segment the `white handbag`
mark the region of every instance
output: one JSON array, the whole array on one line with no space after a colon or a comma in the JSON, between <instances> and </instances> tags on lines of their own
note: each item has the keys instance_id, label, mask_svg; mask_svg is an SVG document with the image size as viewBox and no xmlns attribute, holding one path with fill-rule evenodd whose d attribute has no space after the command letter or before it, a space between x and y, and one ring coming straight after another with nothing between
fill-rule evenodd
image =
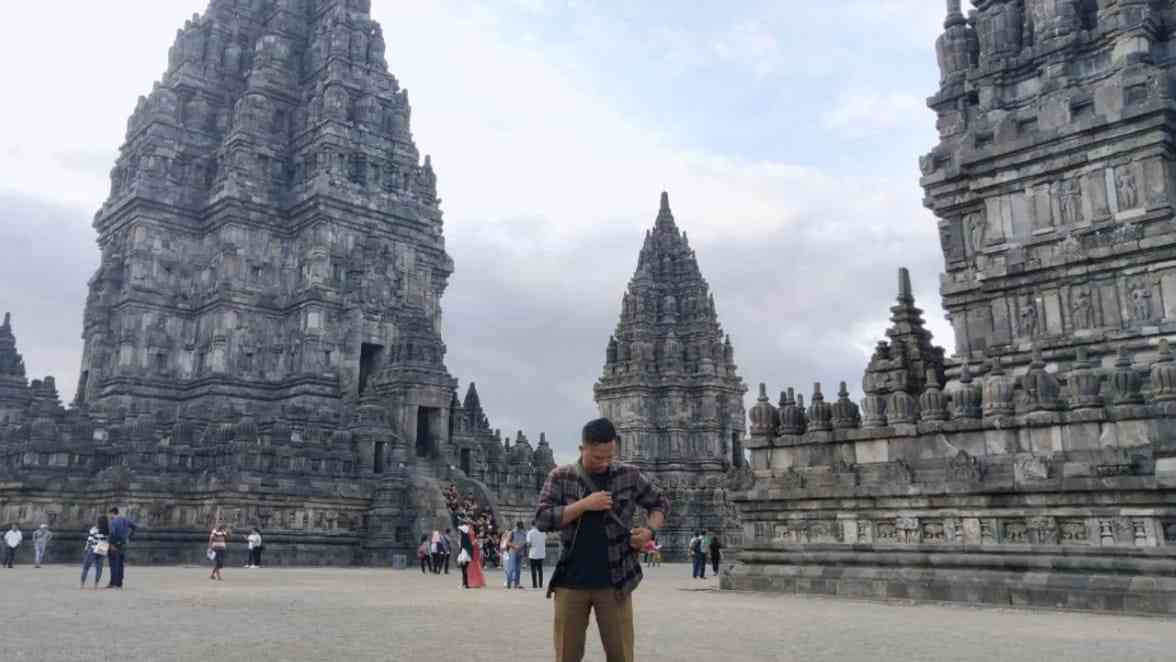
<instances>
[{"instance_id":1,"label":"white handbag","mask_svg":"<svg viewBox=\"0 0 1176 662\"><path fill-rule=\"evenodd\" d=\"M457 557L457 561L458 565L466 565L470 563L471 559L469 553L463 548Z\"/></svg>"},{"instance_id":2,"label":"white handbag","mask_svg":"<svg viewBox=\"0 0 1176 662\"><path fill-rule=\"evenodd\" d=\"M100 556L106 556L109 551L109 541L98 541L93 545L92 551L95 555Z\"/></svg>"}]
</instances>

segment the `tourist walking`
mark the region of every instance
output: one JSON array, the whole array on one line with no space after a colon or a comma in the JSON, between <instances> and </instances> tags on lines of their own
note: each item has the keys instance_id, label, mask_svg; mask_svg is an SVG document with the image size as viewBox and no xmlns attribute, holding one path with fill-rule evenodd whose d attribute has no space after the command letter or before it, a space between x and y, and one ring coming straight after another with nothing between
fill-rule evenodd
<instances>
[{"instance_id":1,"label":"tourist walking","mask_svg":"<svg viewBox=\"0 0 1176 662\"><path fill-rule=\"evenodd\" d=\"M548 595L555 593L553 635L556 662L581 662L590 612L594 612L607 662L633 662L634 654L633 592L642 580L642 571L636 555L653 536L652 530L661 528L670 505L651 480L636 467L614 461L619 439L613 423L604 418L591 421L583 427L579 462L555 468L545 480L534 519L540 531L559 531L563 550L548 585ZM647 512L647 526L630 528L638 505ZM625 496L614 501L613 494Z\"/></svg>"},{"instance_id":2,"label":"tourist walking","mask_svg":"<svg viewBox=\"0 0 1176 662\"><path fill-rule=\"evenodd\" d=\"M249 561L246 568L261 568L262 537L258 528L254 527L247 537L247 541L249 553Z\"/></svg>"},{"instance_id":3,"label":"tourist walking","mask_svg":"<svg viewBox=\"0 0 1176 662\"><path fill-rule=\"evenodd\" d=\"M214 564L213 569L210 575L210 580L214 580L223 581L223 577L221 572L223 568L229 535L228 531L222 524L216 524L210 533L208 544L209 544L210 557Z\"/></svg>"},{"instance_id":4,"label":"tourist walking","mask_svg":"<svg viewBox=\"0 0 1176 662\"><path fill-rule=\"evenodd\" d=\"M712 534L710 538L710 543L708 548L714 576L718 576L721 557L721 550L723 546L717 534Z\"/></svg>"},{"instance_id":5,"label":"tourist walking","mask_svg":"<svg viewBox=\"0 0 1176 662\"><path fill-rule=\"evenodd\" d=\"M109 511L109 550L108 557L110 568L110 580L106 588L111 589L119 589L123 588L126 554L129 541L137 529L137 525L131 520L121 515L117 507L112 507Z\"/></svg>"},{"instance_id":6,"label":"tourist walking","mask_svg":"<svg viewBox=\"0 0 1176 662\"><path fill-rule=\"evenodd\" d=\"M104 559L107 555L109 550L109 519L104 515L100 515L97 519L96 524L90 528L84 547L82 571L81 576L81 589L85 588L88 574L91 567L95 568L93 589L97 590L102 576Z\"/></svg>"},{"instance_id":7,"label":"tourist walking","mask_svg":"<svg viewBox=\"0 0 1176 662\"><path fill-rule=\"evenodd\" d=\"M422 574L429 574L430 556L429 549L430 545L429 536L428 534L423 534L417 551L420 567Z\"/></svg>"},{"instance_id":8,"label":"tourist walking","mask_svg":"<svg viewBox=\"0 0 1176 662\"><path fill-rule=\"evenodd\" d=\"M35 567L40 568L46 553L48 545L53 535L46 523L42 523L33 534L33 538L35 558Z\"/></svg>"},{"instance_id":9,"label":"tourist walking","mask_svg":"<svg viewBox=\"0 0 1176 662\"><path fill-rule=\"evenodd\" d=\"M4 536L4 547L5 554L4 565L10 569L14 567L14 561L17 549L23 540L23 534L17 525L14 522Z\"/></svg>"},{"instance_id":10,"label":"tourist walking","mask_svg":"<svg viewBox=\"0 0 1176 662\"><path fill-rule=\"evenodd\" d=\"M527 554L530 567L532 587L536 589L544 587L544 570L543 566L546 552L546 535L537 528L533 519L531 529L527 532L526 537Z\"/></svg>"}]
</instances>

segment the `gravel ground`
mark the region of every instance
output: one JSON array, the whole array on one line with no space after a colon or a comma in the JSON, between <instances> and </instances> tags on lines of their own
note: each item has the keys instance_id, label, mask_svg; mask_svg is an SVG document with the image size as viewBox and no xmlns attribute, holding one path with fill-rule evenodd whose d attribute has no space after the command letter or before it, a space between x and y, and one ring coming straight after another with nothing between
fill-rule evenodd
<instances>
[{"instance_id":1,"label":"gravel ground","mask_svg":"<svg viewBox=\"0 0 1176 662\"><path fill-rule=\"evenodd\" d=\"M220 662L286 660L524 662L550 660L551 605L539 590L505 591L501 572L489 572L487 589L462 591L459 574L437 577L410 570L226 568L224 582L209 581L207 569L192 567L128 567L126 590L78 590L78 569L70 566L0 568L0 592L5 608L0 627L0 661ZM931 605L890 605L819 598L717 592L714 579L691 581L687 565L667 565L650 571L636 598L639 660L730 662L749 660L829 661L928 660L1024 662L1129 660L1136 662L1176 660L1176 630L1171 619ZM586 660L604 660L593 626Z\"/></svg>"}]
</instances>

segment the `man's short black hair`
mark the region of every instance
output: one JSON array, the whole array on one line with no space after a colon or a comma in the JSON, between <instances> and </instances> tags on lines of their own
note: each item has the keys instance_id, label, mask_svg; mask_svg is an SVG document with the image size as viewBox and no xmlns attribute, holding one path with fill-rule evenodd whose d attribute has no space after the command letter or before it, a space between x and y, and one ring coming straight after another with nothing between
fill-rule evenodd
<instances>
[{"instance_id":1,"label":"man's short black hair","mask_svg":"<svg viewBox=\"0 0 1176 662\"><path fill-rule=\"evenodd\" d=\"M524 524L523 521L519 520L520 521L516 521L516 528L520 530L524 528Z\"/></svg>"},{"instance_id":2,"label":"man's short black hair","mask_svg":"<svg viewBox=\"0 0 1176 662\"><path fill-rule=\"evenodd\" d=\"M612 422L606 418L599 418L588 422L584 427L582 434L582 442L590 444L607 444L617 439L617 432Z\"/></svg>"},{"instance_id":3,"label":"man's short black hair","mask_svg":"<svg viewBox=\"0 0 1176 662\"><path fill-rule=\"evenodd\" d=\"M109 511L108 510L109 514L118 515L120 510L116 507L111 507Z\"/></svg>"}]
</instances>

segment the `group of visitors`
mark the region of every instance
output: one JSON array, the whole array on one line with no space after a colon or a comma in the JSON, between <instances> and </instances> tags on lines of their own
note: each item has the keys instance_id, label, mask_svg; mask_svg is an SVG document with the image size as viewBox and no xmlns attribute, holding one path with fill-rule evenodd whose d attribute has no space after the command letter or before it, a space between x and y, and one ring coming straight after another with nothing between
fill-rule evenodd
<instances>
[{"instance_id":1,"label":"group of visitors","mask_svg":"<svg viewBox=\"0 0 1176 662\"><path fill-rule=\"evenodd\" d=\"M4 564L6 568L13 568L17 550L23 541L24 536L17 524L13 523L3 536L5 553ZM42 523L39 528L34 531L33 536L35 567L40 568L47 551L49 543L53 535L47 524Z\"/></svg>"},{"instance_id":2,"label":"group of visitors","mask_svg":"<svg viewBox=\"0 0 1176 662\"><path fill-rule=\"evenodd\" d=\"M504 584L506 588L522 589L521 576L523 560L527 559L530 568L532 588L542 588L544 583L543 564L546 554L546 535L538 530L534 523L529 531L525 531L523 521L517 521L514 529L503 534L500 539L500 549L502 557L505 561L506 576Z\"/></svg>"},{"instance_id":3,"label":"group of visitors","mask_svg":"<svg viewBox=\"0 0 1176 662\"><path fill-rule=\"evenodd\" d=\"M80 588L85 589L88 575L91 567L95 569L93 589L97 589L102 577L104 560L108 559L110 571L108 589L123 589L126 552L129 541L138 527L136 523L119 513L119 508L111 508L107 515L100 515L90 529L83 547L83 558Z\"/></svg>"},{"instance_id":4,"label":"group of visitors","mask_svg":"<svg viewBox=\"0 0 1176 662\"><path fill-rule=\"evenodd\" d=\"M706 579L706 571L707 561L711 563L714 575L718 575L723 545L719 537L709 530L696 532L689 542L689 550L693 565L693 579Z\"/></svg>"},{"instance_id":5,"label":"group of visitors","mask_svg":"<svg viewBox=\"0 0 1176 662\"><path fill-rule=\"evenodd\" d=\"M208 541L207 558L214 564L209 580L223 580L222 572L228 547L231 530L220 523L216 523L210 533ZM261 534L258 528L253 527L246 538L248 554L248 560L244 567L250 569L261 568L261 554L264 548Z\"/></svg>"},{"instance_id":6,"label":"group of visitors","mask_svg":"<svg viewBox=\"0 0 1176 662\"><path fill-rule=\"evenodd\" d=\"M431 535L427 534L422 535L417 553L422 574L442 574L442 569L445 575L449 574L451 556L454 545L452 530L447 528L442 534L439 530L434 530Z\"/></svg>"},{"instance_id":7,"label":"group of visitors","mask_svg":"<svg viewBox=\"0 0 1176 662\"><path fill-rule=\"evenodd\" d=\"M102 577L104 565L109 565L109 582L105 588L121 589L123 586L127 545L137 528L137 524L120 513L118 508L111 508L107 513L98 517L87 533L82 552L81 588L86 588L90 570L94 569L93 589L97 589ZM224 580L221 575L230 537L230 530L218 522L209 534L207 556L214 565L209 579ZM17 551L24 540L24 535L15 523L3 534L4 564L7 568L13 568ZM39 568L46 558L49 545L54 536L47 523L43 523L33 532L34 557L35 567ZM246 568L260 568L263 546L260 532L255 526L246 538L249 556Z\"/></svg>"},{"instance_id":8,"label":"group of visitors","mask_svg":"<svg viewBox=\"0 0 1176 662\"><path fill-rule=\"evenodd\" d=\"M451 484L444 490L447 505L454 523L468 523L476 533L474 544L479 547L482 569L492 564L496 567L502 567L502 558L499 553L499 545L501 538L493 512L484 506L471 494L462 496L455 485Z\"/></svg>"},{"instance_id":9,"label":"group of visitors","mask_svg":"<svg viewBox=\"0 0 1176 662\"><path fill-rule=\"evenodd\" d=\"M111 508L108 514L100 515L90 529L83 547L81 584L84 589L91 566L95 569L94 588L97 588L102 576L104 560L109 559L110 573L107 588L122 588L123 584L126 546L137 527L136 523L119 514L118 508ZM32 536L34 551L34 567L39 568L47 556L49 545L54 536L47 523L41 523ZM3 537L5 555L4 564L7 568L13 568L16 554L24 539L23 532L13 523Z\"/></svg>"}]
</instances>

